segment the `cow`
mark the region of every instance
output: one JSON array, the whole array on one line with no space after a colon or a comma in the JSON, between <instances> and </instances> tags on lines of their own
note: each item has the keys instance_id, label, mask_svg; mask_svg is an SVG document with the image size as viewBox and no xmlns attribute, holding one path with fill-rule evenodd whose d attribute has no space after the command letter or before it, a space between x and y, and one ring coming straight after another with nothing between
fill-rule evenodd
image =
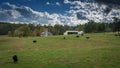
<instances>
[{"instance_id":1,"label":"cow","mask_svg":"<svg viewBox=\"0 0 120 68\"><path fill-rule=\"evenodd\" d=\"M12 56L14 63L16 63L18 62L18 58L17 55L13 55L13 58Z\"/></svg>"}]
</instances>

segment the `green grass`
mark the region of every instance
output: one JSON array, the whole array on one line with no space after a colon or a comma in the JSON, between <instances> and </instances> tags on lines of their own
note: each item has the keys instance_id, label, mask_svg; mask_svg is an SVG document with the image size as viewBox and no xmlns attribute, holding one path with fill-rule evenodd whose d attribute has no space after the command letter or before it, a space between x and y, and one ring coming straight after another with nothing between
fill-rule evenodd
<instances>
[{"instance_id":1,"label":"green grass","mask_svg":"<svg viewBox=\"0 0 120 68\"><path fill-rule=\"evenodd\" d=\"M0 68L120 68L120 37L116 37L111 33L95 33L97 34L92 33L94 34L85 34L84 36L80 36L80 38L76 38L75 36L77 35L61 36L42 37L28 37L22 38L14 37L0 36ZM16 54L18 56L19 62L15 64L13 63L12 56ZM37 43L33 43L32 41L37 39ZM89 35L90 39L86 39L85 37ZM67 37L66 38L64 41L63 37Z\"/></svg>"}]
</instances>

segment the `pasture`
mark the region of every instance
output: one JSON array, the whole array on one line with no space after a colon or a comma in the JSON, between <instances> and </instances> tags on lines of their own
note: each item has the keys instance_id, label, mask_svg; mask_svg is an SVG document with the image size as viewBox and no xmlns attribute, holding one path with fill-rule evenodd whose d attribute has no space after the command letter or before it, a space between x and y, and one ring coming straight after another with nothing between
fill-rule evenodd
<instances>
[{"instance_id":1,"label":"pasture","mask_svg":"<svg viewBox=\"0 0 120 68\"><path fill-rule=\"evenodd\" d=\"M80 38L76 38L76 35L60 36L42 37L24 37L22 38L14 37L0 36L0 68L120 68L120 37L117 37L115 36L111 33L94 33L92 34L86 34L83 36L78 37ZM13 63L12 57L13 55L17 55L18 57L18 63ZM86 35L90 37L90 39L86 39ZM33 40L37 40L37 42L33 44ZM65 38L65 39L62 38L66 37Z\"/></svg>"}]
</instances>

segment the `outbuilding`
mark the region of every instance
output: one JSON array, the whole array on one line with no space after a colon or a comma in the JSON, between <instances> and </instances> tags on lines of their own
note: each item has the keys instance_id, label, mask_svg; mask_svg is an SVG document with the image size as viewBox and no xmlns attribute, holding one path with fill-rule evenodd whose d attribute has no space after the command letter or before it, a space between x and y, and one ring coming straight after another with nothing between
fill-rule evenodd
<instances>
[{"instance_id":1,"label":"outbuilding","mask_svg":"<svg viewBox=\"0 0 120 68\"><path fill-rule=\"evenodd\" d=\"M48 36L52 36L53 35L50 31L49 33L47 27L46 29L45 27L44 32L41 33L41 36L47 37Z\"/></svg>"},{"instance_id":2,"label":"outbuilding","mask_svg":"<svg viewBox=\"0 0 120 68\"><path fill-rule=\"evenodd\" d=\"M77 34L79 35L84 34L84 31L69 31L71 30L64 32L64 36L65 35Z\"/></svg>"}]
</instances>

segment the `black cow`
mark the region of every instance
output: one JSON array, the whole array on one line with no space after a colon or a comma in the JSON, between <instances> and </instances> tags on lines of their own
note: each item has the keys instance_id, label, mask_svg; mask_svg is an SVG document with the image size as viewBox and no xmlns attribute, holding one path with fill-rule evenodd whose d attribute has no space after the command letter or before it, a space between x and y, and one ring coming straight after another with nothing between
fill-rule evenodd
<instances>
[{"instance_id":1,"label":"black cow","mask_svg":"<svg viewBox=\"0 0 120 68\"><path fill-rule=\"evenodd\" d=\"M91 37L86 37L86 39L89 39Z\"/></svg>"},{"instance_id":2,"label":"black cow","mask_svg":"<svg viewBox=\"0 0 120 68\"><path fill-rule=\"evenodd\" d=\"M34 40L33 39L33 43L36 43L38 41Z\"/></svg>"},{"instance_id":3,"label":"black cow","mask_svg":"<svg viewBox=\"0 0 120 68\"><path fill-rule=\"evenodd\" d=\"M66 39L64 36L63 39Z\"/></svg>"},{"instance_id":4,"label":"black cow","mask_svg":"<svg viewBox=\"0 0 120 68\"><path fill-rule=\"evenodd\" d=\"M77 35L76 38L79 38L79 35Z\"/></svg>"},{"instance_id":5,"label":"black cow","mask_svg":"<svg viewBox=\"0 0 120 68\"><path fill-rule=\"evenodd\" d=\"M18 62L18 58L17 55L15 55L12 57L15 64L16 63Z\"/></svg>"}]
</instances>

